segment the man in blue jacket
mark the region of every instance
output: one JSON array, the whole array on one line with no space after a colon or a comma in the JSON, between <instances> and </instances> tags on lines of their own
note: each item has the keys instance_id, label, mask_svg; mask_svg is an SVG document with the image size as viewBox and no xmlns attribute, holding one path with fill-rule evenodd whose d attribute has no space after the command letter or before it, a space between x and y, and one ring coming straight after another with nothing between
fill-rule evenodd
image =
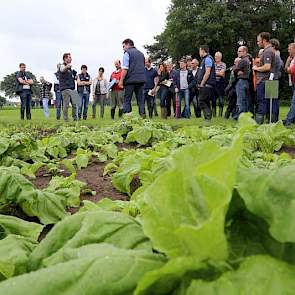
<instances>
[{"instance_id":1,"label":"man in blue jacket","mask_svg":"<svg viewBox=\"0 0 295 295\"><path fill-rule=\"evenodd\" d=\"M134 92L136 97L139 110L139 114L143 117L145 117L145 108L144 103L143 90L145 82L145 58L142 52L141 52L135 48L134 43L131 39L125 39L122 43L124 52L122 70L122 74L121 79L119 83L119 87L123 89L124 85L125 87L124 101L123 108L123 113L129 113L132 111L131 102L133 94Z\"/></svg>"}]
</instances>

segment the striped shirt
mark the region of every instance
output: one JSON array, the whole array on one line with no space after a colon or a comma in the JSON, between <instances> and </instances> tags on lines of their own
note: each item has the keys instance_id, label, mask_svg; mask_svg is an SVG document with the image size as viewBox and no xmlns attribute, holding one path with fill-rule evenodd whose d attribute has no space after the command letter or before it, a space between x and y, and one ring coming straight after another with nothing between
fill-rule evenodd
<instances>
[{"instance_id":1,"label":"striped shirt","mask_svg":"<svg viewBox=\"0 0 295 295\"><path fill-rule=\"evenodd\" d=\"M221 63L215 63L215 64L216 80L220 80L221 77L217 75L220 71L224 70L225 72L226 68L226 64L223 62L219 62Z\"/></svg>"}]
</instances>

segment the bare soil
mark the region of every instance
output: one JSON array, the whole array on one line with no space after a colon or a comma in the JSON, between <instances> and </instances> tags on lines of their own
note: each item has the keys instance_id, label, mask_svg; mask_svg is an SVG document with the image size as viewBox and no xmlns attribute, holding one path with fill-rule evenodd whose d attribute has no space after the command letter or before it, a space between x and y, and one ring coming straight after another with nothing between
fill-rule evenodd
<instances>
[{"instance_id":1,"label":"bare soil","mask_svg":"<svg viewBox=\"0 0 295 295\"><path fill-rule=\"evenodd\" d=\"M279 153L283 153L283 152L287 153L293 158L295 158L295 147L287 146L283 146L279 152Z\"/></svg>"}]
</instances>

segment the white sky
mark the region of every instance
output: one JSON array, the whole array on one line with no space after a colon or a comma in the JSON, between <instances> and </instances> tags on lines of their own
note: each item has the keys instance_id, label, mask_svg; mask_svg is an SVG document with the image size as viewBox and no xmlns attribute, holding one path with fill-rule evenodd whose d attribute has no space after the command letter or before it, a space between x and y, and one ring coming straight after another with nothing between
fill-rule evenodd
<instances>
[{"instance_id":1,"label":"white sky","mask_svg":"<svg viewBox=\"0 0 295 295\"><path fill-rule=\"evenodd\" d=\"M86 64L91 75L96 75L99 66L105 67L107 79L113 69L113 60L122 58L123 54L121 42L126 38L132 38L136 47L144 52L143 45L152 43L154 36L162 32L164 28L166 15L170 0L116 0L112 1L102 0L75 1L65 0L11 0L5 1L1 0L0 35L0 81L6 75L18 70L18 64L22 62L26 63L27 69L35 74L38 79L42 76L51 81L53 74L56 70L56 64L61 61L63 52L71 52L73 60L73 67L79 72L81 64Z\"/></svg>"}]
</instances>

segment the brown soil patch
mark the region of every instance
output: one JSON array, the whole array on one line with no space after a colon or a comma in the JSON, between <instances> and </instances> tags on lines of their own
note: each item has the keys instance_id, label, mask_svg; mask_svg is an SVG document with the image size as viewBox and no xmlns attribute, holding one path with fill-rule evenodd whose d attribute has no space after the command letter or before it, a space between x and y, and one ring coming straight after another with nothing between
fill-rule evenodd
<instances>
[{"instance_id":1,"label":"brown soil patch","mask_svg":"<svg viewBox=\"0 0 295 295\"><path fill-rule=\"evenodd\" d=\"M82 195L80 200L88 200L96 202L106 197L115 200L127 200L127 196L117 191L113 186L111 180L111 176L103 176L103 173L105 165L104 163L96 163L94 162L87 167L77 172L77 179L87 183L87 188L92 189L90 190L96 191L96 196Z\"/></svg>"},{"instance_id":2,"label":"brown soil patch","mask_svg":"<svg viewBox=\"0 0 295 295\"><path fill-rule=\"evenodd\" d=\"M279 152L279 153L283 153L283 152L287 153L293 158L295 158L295 147L285 146L283 146Z\"/></svg>"},{"instance_id":3,"label":"brown soil patch","mask_svg":"<svg viewBox=\"0 0 295 295\"><path fill-rule=\"evenodd\" d=\"M128 196L124 194L117 191L113 186L111 180L111 176L107 175L103 177L104 166L105 168L106 163L102 163L94 161L86 168L77 171L77 175L76 179L86 183L87 185L86 187L91 190L97 193L94 195L86 194L82 194L80 197L81 201L88 200L93 202L97 202L103 198L109 198L113 200L127 200ZM47 187L52 177L53 176L48 175L46 168L42 168L38 170L36 175L36 179L31 180L35 187L39 189L43 189ZM77 212L79 208L69 208L69 212L73 213ZM60 174L66 177L70 175L66 170Z\"/></svg>"}]
</instances>

